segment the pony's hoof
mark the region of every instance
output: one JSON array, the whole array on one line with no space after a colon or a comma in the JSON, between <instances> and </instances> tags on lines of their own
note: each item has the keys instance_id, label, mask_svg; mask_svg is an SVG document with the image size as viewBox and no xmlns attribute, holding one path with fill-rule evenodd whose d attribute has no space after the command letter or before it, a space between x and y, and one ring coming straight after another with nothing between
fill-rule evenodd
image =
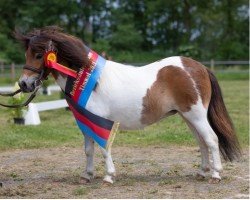
<instances>
[{"instance_id":1,"label":"pony's hoof","mask_svg":"<svg viewBox=\"0 0 250 200\"><path fill-rule=\"evenodd\" d=\"M213 177L209 179L209 183L212 184L218 184L221 180L221 179Z\"/></svg>"},{"instance_id":2,"label":"pony's hoof","mask_svg":"<svg viewBox=\"0 0 250 200\"><path fill-rule=\"evenodd\" d=\"M86 184L90 183L92 179L88 179L84 177L80 177L80 179L79 183L82 184Z\"/></svg>"},{"instance_id":3,"label":"pony's hoof","mask_svg":"<svg viewBox=\"0 0 250 200\"><path fill-rule=\"evenodd\" d=\"M93 174L85 173L83 173L80 178L80 183L82 184L86 184L91 182L94 178Z\"/></svg>"},{"instance_id":4,"label":"pony's hoof","mask_svg":"<svg viewBox=\"0 0 250 200\"><path fill-rule=\"evenodd\" d=\"M106 184L110 185L111 183L111 185L115 182L112 180L112 176L106 175L103 180L104 184Z\"/></svg>"},{"instance_id":5,"label":"pony's hoof","mask_svg":"<svg viewBox=\"0 0 250 200\"><path fill-rule=\"evenodd\" d=\"M196 179L201 181L204 180L205 180L205 176L199 173L196 174Z\"/></svg>"}]
</instances>

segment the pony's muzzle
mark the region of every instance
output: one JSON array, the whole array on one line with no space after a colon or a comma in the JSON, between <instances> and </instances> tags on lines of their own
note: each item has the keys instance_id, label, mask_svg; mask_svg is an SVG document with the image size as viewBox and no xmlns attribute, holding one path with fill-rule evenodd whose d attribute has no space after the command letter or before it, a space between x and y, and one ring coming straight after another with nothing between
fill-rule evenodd
<instances>
[{"instance_id":1,"label":"pony's muzzle","mask_svg":"<svg viewBox=\"0 0 250 200\"><path fill-rule=\"evenodd\" d=\"M32 92L34 91L36 87L40 85L40 82L37 77L30 77L24 76L20 78L18 84L20 88L23 91L21 92L29 93L27 92Z\"/></svg>"}]
</instances>

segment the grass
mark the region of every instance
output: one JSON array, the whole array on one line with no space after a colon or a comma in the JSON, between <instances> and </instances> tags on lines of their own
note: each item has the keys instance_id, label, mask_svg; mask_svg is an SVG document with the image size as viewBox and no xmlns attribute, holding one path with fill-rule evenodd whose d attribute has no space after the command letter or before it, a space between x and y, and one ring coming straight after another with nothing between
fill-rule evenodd
<instances>
[{"instance_id":1,"label":"grass","mask_svg":"<svg viewBox=\"0 0 250 200\"><path fill-rule=\"evenodd\" d=\"M75 189L73 192L74 195L77 196L87 195L89 191L88 190L86 187L81 186L81 187Z\"/></svg>"},{"instance_id":2,"label":"grass","mask_svg":"<svg viewBox=\"0 0 250 200\"><path fill-rule=\"evenodd\" d=\"M230 80L228 81L237 80L249 80L249 75L248 71L221 71L216 73L216 77L220 80Z\"/></svg>"},{"instance_id":3,"label":"grass","mask_svg":"<svg viewBox=\"0 0 250 200\"><path fill-rule=\"evenodd\" d=\"M82 135L76 125L71 112L61 109L50 111L41 112L40 116L42 123L38 126L26 126L14 125L10 119L9 114L5 108L0 108L0 151L15 149L45 148L49 147L70 146L81 146L83 143ZM117 135L113 146L130 145L136 146L143 145L165 145L169 144L180 145L196 145L196 143L193 136L181 118L177 114L148 127L144 130L134 131L120 131ZM220 82L224 96L224 99L237 131L240 142L242 146L247 146L249 143L249 106L248 102L249 98L249 86L247 80L228 81L224 80ZM51 96L45 96L39 95L35 101L41 101L59 99L59 93L55 93Z\"/></svg>"}]
</instances>

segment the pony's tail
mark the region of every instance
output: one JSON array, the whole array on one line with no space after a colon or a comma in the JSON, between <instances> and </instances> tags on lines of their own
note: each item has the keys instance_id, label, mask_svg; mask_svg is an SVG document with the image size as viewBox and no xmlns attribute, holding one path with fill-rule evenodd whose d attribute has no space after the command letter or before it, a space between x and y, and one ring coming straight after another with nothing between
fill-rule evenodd
<instances>
[{"instance_id":1,"label":"pony's tail","mask_svg":"<svg viewBox=\"0 0 250 200\"><path fill-rule=\"evenodd\" d=\"M211 84L211 88L212 92L210 103L208 109L208 119L211 126L218 138L219 142L219 148L225 160L229 160L232 161L235 159L239 158L241 155L241 150L235 131L232 121L228 113L224 103L221 90L217 80L213 73L208 69L207 69L209 76Z\"/></svg>"}]
</instances>

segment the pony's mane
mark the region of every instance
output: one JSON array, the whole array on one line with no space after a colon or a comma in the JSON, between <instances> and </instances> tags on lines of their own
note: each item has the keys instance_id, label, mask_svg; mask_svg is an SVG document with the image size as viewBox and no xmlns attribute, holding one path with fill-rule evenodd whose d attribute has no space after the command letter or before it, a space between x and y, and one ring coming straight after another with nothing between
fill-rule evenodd
<instances>
[{"instance_id":1,"label":"pony's mane","mask_svg":"<svg viewBox=\"0 0 250 200\"><path fill-rule=\"evenodd\" d=\"M49 41L52 41L54 46L57 51L58 58L59 62L63 62L67 63L70 68L78 69L89 64L89 60L83 42L79 39L71 35L64 33L60 27L54 26L49 26L39 29L35 29L30 32L26 34L23 34L19 31L15 31L14 35L16 39L22 43L26 50L30 47L30 48L33 53L40 53L44 54L46 49L48 48Z\"/></svg>"}]
</instances>

